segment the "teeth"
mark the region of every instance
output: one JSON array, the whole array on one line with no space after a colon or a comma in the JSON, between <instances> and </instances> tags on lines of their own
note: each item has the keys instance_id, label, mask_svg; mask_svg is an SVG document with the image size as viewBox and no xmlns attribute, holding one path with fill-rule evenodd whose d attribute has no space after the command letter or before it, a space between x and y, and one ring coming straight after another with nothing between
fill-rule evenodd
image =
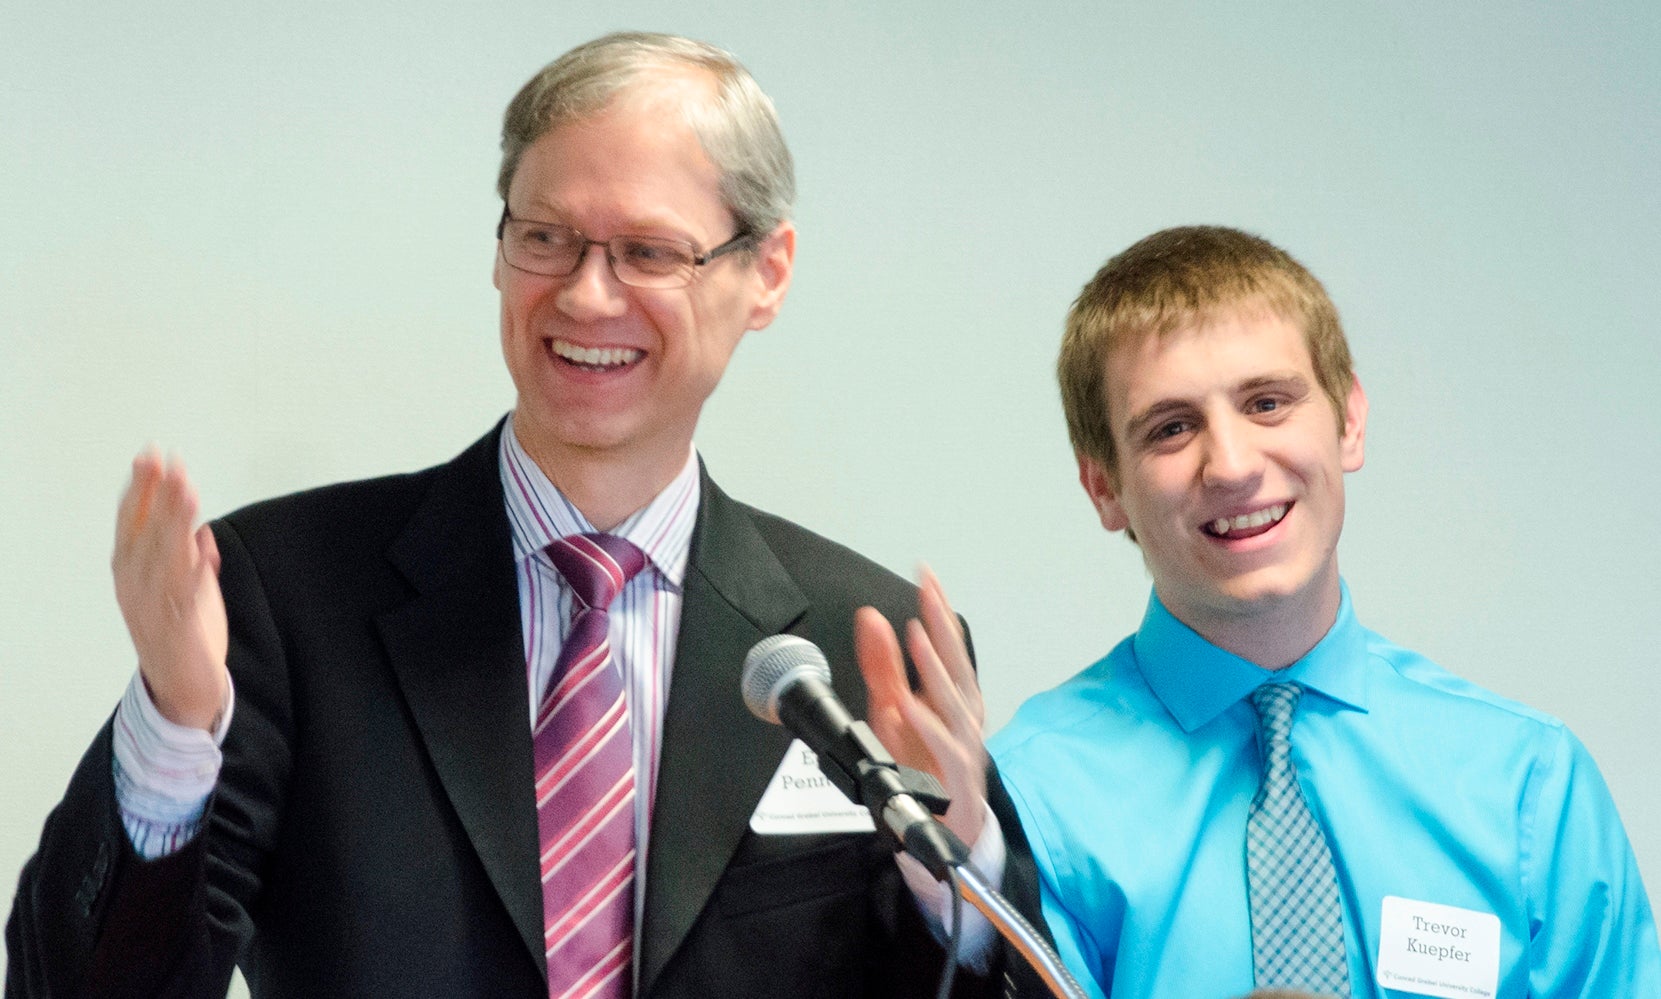
<instances>
[{"instance_id":1,"label":"teeth","mask_svg":"<svg viewBox=\"0 0 1661 999\"><path fill-rule=\"evenodd\" d=\"M562 340L553 340L552 350L559 356L574 363L596 367L613 367L631 363L643 356L643 351L631 348L613 348L581 347Z\"/></svg>"},{"instance_id":2,"label":"teeth","mask_svg":"<svg viewBox=\"0 0 1661 999\"><path fill-rule=\"evenodd\" d=\"M1286 514L1286 504L1278 504L1256 512L1231 518L1218 518L1208 525L1212 532L1220 535L1235 531L1250 529L1277 522Z\"/></svg>"}]
</instances>

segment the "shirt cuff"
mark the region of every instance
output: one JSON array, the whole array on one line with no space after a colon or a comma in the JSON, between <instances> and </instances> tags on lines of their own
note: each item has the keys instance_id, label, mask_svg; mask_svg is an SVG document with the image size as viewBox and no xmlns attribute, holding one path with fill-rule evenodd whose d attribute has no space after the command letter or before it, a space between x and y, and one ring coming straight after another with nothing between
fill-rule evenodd
<instances>
[{"instance_id":1,"label":"shirt cuff","mask_svg":"<svg viewBox=\"0 0 1661 999\"><path fill-rule=\"evenodd\" d=\"M901 852L896 859L901 872L931 930L943 941L951 927L952 889L948 884L935 880L922 863ZM1001 886L1006 860L1006 844L999 823L987 804L981 801L983 822L980 834L970 852L969 861L987 884L996 888ZM958 946L958 963L972 971L984 973L989 967L996 931L980 910L965 901L962 907L963 927Z\"/></svg>"},{"instance_id":2,"label":"shirt cuff","mask_svg":"<svg viewBox=\"0 0 1661 999\"><path fill-rule=\"evenodd\" d=\"M120 818L136 853L148 860L170 855L190 841L199 831L208 801L216 785L223 759L220 748L231 721L235 698L229 679L222 713L213 733L167 721L156 707L139 673L135 672L114 717L112 770Z\"/></svg>"}]
</instances>

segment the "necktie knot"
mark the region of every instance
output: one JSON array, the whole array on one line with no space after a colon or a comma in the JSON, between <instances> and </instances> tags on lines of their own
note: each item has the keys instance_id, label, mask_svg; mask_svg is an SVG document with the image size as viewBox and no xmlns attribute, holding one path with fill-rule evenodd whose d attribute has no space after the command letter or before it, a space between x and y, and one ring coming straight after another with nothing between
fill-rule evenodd
<instances>
[{"instance_id":1,"label":"necktie knot","mask_svg":"<svg viewBox=\"0 0 1661 999\"><path fill-rule=\"evenodd\" d=\"M591 533L565 536L551 543L546 550L554 566L560 573L584 607L604 611L631 578L640 572L646 564L646 557L638 547L624 538L602 533Z\"/></svg>"},{"instance_id":2,"label":"necktie knot","mask_svg":"<svg viewBox=\"0 0 1661 999\"><path fill-rule=\"evenodd\" d=\"M1294 682L1262 684L1252 692L1251 698L1258 715L1261 728L1266 737L1276 741L1289 741L1293 714L1301 697L1302 686Z\"/></svg>"},{"instance_id":3,"label":"necktie knot","mask_svg":"<svg viewBox=\"0 0 1661 999\"><path fill-rule=\"evenodd\" d=\"M1274 787L1283 773L1291 769L1290 754L1290 736L1294 714L1302 692L1301 686L1295 683L1270 683L1258 687L1250 696L1258 715L1261 748L1265 775L1265 787Z\"/></svg>"}]
</instances>

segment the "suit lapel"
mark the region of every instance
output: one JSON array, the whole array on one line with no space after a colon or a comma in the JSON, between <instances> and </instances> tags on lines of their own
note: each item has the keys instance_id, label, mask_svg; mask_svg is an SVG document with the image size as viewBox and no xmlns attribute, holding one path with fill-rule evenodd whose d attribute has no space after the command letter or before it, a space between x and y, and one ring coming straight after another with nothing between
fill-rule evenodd
<instances>
[{"instance_id":1,"label":"suit lapel","mask_svg":"<svg viewBox=\"0 0 1661 999\"><path fill-rule=\"evenodd\" d=\"M541 901L524 656L511 537L501 493L497 459L500 426L440 471L433 488L388 555L418 593L409 603L382 616L377 622L398 682L436 772L486 872L539 967L543 967Z\"/></svg>"},{"instance_id":2,"label":"suit lapel","mask_svg":"<svg viewBox=\"0 0 1661 999\"><path fill-rule=\"evenodd\" d=\"M748 820L790 741L787 731L755 720L743 705L739 684L743 658L757 640L785 629L808 609L807 601L753 525L746 511L717 488L706 474L685 585L679 636L666 714L649 850L644 925L641 940L639 995L646 995L704 907L748 828Z\"/></svg>"}]
</instances>

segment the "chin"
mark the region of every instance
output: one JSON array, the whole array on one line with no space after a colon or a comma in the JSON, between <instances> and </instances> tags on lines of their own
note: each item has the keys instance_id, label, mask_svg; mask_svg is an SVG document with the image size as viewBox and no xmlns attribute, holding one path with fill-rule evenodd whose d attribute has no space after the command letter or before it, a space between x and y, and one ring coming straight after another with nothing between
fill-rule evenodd
<instances>
[{"instance_id":1,"label":"chin","mask_svg":"<svg viewBox=\"0 0 1661 999\"><path fill-rule=\"evenodd\" d=\"M623 428L592 420L573 420L559 413L528 411L523 406L515 413L515 427L521 438L521 443L534 453L540 448L564 451L605 451L626 443L627 435Z\"/></svg>"},{"instance_id":2,"label":"chin","mask_svg":"<svg viewBox=\"0 0 1661 999\"><path fill-rule=\"evenodd\" d=\"M1269 567L1231 581L1222 588L1222 597L1245 613L1270 611L1290 603L1306 599L1319 590L1318 579L1314 574L1285 567Z\"/></svg>"}]
</instances>

